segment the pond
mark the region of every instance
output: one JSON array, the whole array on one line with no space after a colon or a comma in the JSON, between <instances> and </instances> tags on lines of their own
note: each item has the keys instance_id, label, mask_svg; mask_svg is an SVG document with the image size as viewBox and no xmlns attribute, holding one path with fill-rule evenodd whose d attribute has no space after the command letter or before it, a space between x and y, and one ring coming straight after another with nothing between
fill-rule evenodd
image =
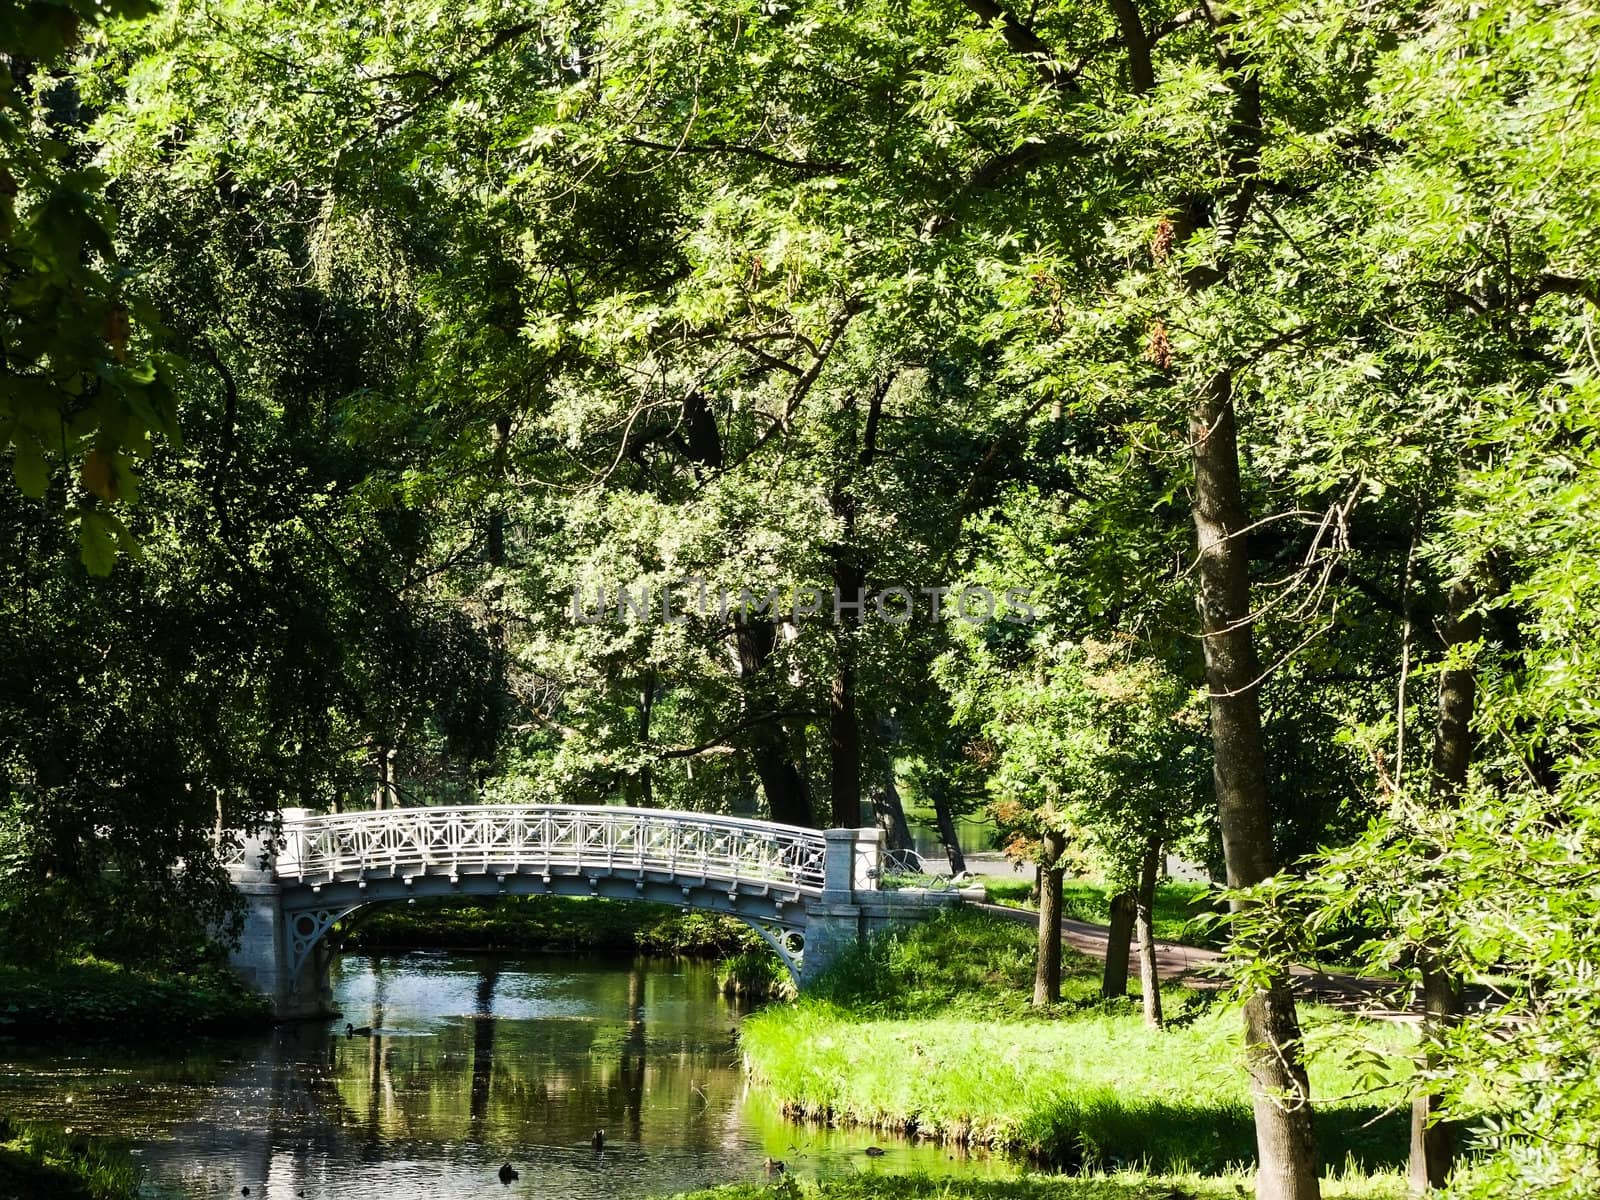
<instances>
[{"instance_id":1,"label":"pond","mask_svg":"<svg viewBox=\"0 0 1600 1200\"><path fill-rule=\"evenodd\" d=\"M805 1178L857 1171L1011 1174L1010 1163L867 1133L796 1126L778 1116L771 1099L744 1082L735 1041L742 1011L716 989L714 966L684 961L411 953L381 957L347 956L333 964L334 997L348 1020L375 1032L347 1038L343 1021L284 1027L265 1039L129 1052L100 1049L0 1050L0 1111L133 1140L145 1167L151 1197L239 1197L247 1186L251 1200L366 1200L376 1195L416 1200L647 1197L724 1182L765 1178L768 1156ZM496 1172L509 1161L520 1177L503 1185ZM603 1149L591 1145L596 1130L604 1130Z\"/></svg>"}]
</instances>

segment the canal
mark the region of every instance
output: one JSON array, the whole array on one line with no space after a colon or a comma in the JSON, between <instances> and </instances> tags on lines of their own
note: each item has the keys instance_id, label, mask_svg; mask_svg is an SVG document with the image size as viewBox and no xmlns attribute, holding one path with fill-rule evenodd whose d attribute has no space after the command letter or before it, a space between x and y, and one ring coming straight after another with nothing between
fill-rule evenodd
<instances>
[{"instance_id":1,"label":"canal","mask_svg":"<svg viewBox=\"0 0 1600 1200\"><path fill-rule=\"evenodd\" d=\"M1004 1160L953 1157L947 1149L869 1134L791 1125L743 1078L736 1041L742 1009L719 993L713 966L684 960L523 957L415 952L381 957L347 956L333 964L333 983L342 1021L286 1027L260 1040L130 1050L93 1047L0 1050L0 1111L132 1140L153 1197L249 1197L253 1200L451 1200L483 1196L566 1199L656 1196L723 1182L766 1178L769 1157L802 1178L865 1170L1010 1174ZM372 1028L371 1035L346 1036L345 1022ZM503 1184L497 1173L508 1162L519 1176Z\"/></svg>"}]
</instances>

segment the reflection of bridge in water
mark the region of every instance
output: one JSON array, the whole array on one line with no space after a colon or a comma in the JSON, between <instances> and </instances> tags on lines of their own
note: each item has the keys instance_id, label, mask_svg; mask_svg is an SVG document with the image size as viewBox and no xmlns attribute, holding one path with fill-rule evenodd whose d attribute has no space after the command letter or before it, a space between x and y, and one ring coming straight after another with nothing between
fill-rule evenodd
<instances>
[{"instance_id":1,"label":"reflection of bridge in water","mask_svg":"<svg viewBox=\"0 0 1600 1200\"><path fill-rule=\"evenodd\" d=\"M563 895L649 901L731 915L746 922L767 941L800 983L812 977L846 946L878 928L920 917L957 898L949 893L881 891L882 835L876 829L815 830L760 821L696 813L611 807L489 805L454 808L414 808L319 816L302 809L285 810L279 836L246 838L232 875L247 904L244 932L233 960L240 973L271 997L282 1017L319 1015L330 1011L324 936L337 921L373 903L448 895Z\"/></svg>"},{"instance_id":2,"label":"reflection of bridge in water","mask_svg":"<svg viewBox=\"0 0 1600 1200\"><path fill-rule=\"evenodd\" d=\"M737 1097L744 1087L733 1045L734 1006L715 992L709 964L600 964L560 955L534 971L496 955L450 956L417 953L391 959L354 957L339 970L338 997L354 1016L377 1027L373 1036L348 1038L327 1024L306 1022L282 1026L272 1039L229 1059L203 1087L208 1099L142 1151L155 1179L186 1194L240 1195L242 1185L266 1200L386 1195L469 1196L483 1188L502 1193L493 1170L510 1157L526 1175L521 1194L549 1196L649 1194L651 1180L694 1163L723 1174L732 1155L754 1161ZM595 1128L607 1130L607 1151L597 1155L588 1142Z\"/></svg>"}]
</instances>

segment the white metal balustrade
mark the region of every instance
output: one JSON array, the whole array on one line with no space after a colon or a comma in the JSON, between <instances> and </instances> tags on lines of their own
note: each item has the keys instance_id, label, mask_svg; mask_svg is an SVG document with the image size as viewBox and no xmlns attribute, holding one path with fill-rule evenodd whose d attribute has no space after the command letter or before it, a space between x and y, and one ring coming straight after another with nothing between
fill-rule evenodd
<instances>
[{"instance_id":1,"label":"white metal balustrade","mask_svg":"<svg viewBox=\"0 0 1600 1200\"><path fill-rule=\"evenodd\" d=\"M418 872L487 873L497 869L543 871L620 870L784 886L814 893L823 889L826 839L820 831L753 820L694 813L614 807L484 805L452 808L403 808L285 819L273 872L281 880L312 884Z\"/></svg>"}]
</instances>

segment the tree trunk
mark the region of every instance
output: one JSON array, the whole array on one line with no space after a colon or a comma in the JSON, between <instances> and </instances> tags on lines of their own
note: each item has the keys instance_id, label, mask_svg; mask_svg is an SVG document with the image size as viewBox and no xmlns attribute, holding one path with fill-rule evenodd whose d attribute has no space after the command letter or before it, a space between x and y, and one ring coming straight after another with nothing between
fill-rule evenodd
<instances>
[{"instance_id":1,"label":"tree trunk","mask_svg":"<svg viewBox=\"0 0 1600 1200\"><path fill-rule=\"evenodd\" d=\"M835 670L830 691L829 716L831 825L836 828L854 828L861 824L860 734L855 701L855 635L861 621L861 605L865 600L865 571L855 557L856 502L845 478L836 479L830 502L832 510L842 523L842 541L832 547L835 616ZM857 457L862 472L872 466L873 438L868 438L867 445Z\"/></svg>"},{"instance_id":2,"label":"tree trunk","mask_svg":"<svg viewBox=\"0 0 1600 1200\"><path fill-rule=\"evenodd\" d=\"M748 727L750 755L768 803L771 819L779 823L806 826L815 825L805 778L790 754L782 724L775 719L756 721ZM734 635L740 666L740 676L746 687L746 707L752 718L759 716L764 705L757 686L770 661L776 638L776 627L769 622L735 619Z\"/></svg>"},{"instance_id":3,"label":"tree trunk","mask_svg":"<svg viewBox=\"0 0 1600 1200\"><path fill-rule=\"evenodd\" d=\"M395 767L396 749L381 744L377 747L376 760L376 781L373 798L373 806L375 811L398 807L398 800L395 782Z\"/></svg>"},{"instance_id":4,"label":"tree trunk","mask_svg":"<svg viewBox=\"0 0 1600 1200\"><path fill-rule=\"evenodd\" d=\"M777 823L814 827L815 823L805 780L789 756L780 730L771 724L757 728L763 731L752 736L751 756L767 800L771 819Z\"/></svg>"},{"instance_id":5,"label":"tree trunk","mask_svg":"<svg viewBox=\"0 0 1600 1200\"><path fill-rule=\"evenodd\" d=\"M939 836L945 848L952 874L959 875L966 871L964 854L959 843L959 833L950 807L946 785L941 781L930 788Z\"/></svg>"},{"instance_id":6,"label":"tree trunk","mask_svg":"<svg viewBox=\"0 0 1600 1200\"><path fill-rule=\"evenodd\" d=\"M1144 1021L1147 1026L1162 1028L1163 1019L1153 926L1153 911L1155 895L1161 867L1161 842L1159 837L1153 835L1148 842L1142 867L1136 902L1136 923L1139 952L1141 988Z\"/></svg>"},{"instance_id":7,"label":"tree trunk","mask_svg":"<svg viewBox=\"0 0 1600 1200\"><path fill-rule=\"evenodd\" d=\"M1215 791L1230 888L1245 888L1273 875L1276 865L1258 692L1261 674L1251 623L1247 547L1231 374L1222 370L1201 391L1191 415L1190 435L1194 469L1193 513L1197 539L1197 606L1201 620L1213 746ZM1300 1030L1286 974L1280 972L1267 987L1248 997L1244 1007L1247 1066L1251 1077L1259 1160L1257 1200L1318 1200L1319 1174L1308 1079L1301 1058Z\"/></svg>"},{"instance_id":8,"label":"tree trunk","mask_svg":"<svg viewBox=\"0 0 1600 1200\"><path fill-rule=\"evenodd\" d=\"M881 789L874 792L874 808L877 827L884 832L886 850L912 851L915 847L904 812L903 804L896 785L893 759L885 755L884 778Z\"/></svg>"},{"instance_id":9,"label":"tree trunk","mask_svg":"<svg viewBox=\"0 0 1600 1200\"><path fill-rule=\"evenodd\" d=\"M1038 925L1038 943L1033 1004L1039 1006L1056 1003L1060 1000L1062 886L1063 872L1061 857L1065 849L1064 835L1054 832L1044 834L1041 864L1042 875Z\"/></svg>"},{"instance_id":10,"label":"tree trunk","mask_svg":"<svg viewBox=\"0 0 1600 1200\"><path fill-rule=\"evenodd\" d=\"M1476 695L1475 674L1469 669L1451 668L1441 671L1430 783L1430 801L1436 805L1454 804L1466 782L1473 752L1471 725ZM1444 1186L1450 1175L1459 1142L1455 1123L1439 1119L1441 1097L1433 1092L1414 1097L1411 1116L1410 1185L1417 1193ZM1440 967L1434 955L1424 952L1420 957L1423 1006L1423 1070L1439 1069L1438 1039L1461 1017L1462 1003L1458 981ZM1444 649L1475 640L1480 635L1480 619L1471 609L1477 597L1471 583L1460 579L1450 589L1443 631Z\"/></svg>"},{"instance_id":11,"label":"tree trunk","mask_svg":"<svg viewBox=\"0 0 1600 1200\"><path fill-rule=\"evenodd\" d=\"M1442 1098L1434 1092L1414 1097L1412 1108L1409 1179L1412 1190L1419 1193L1446 1185L1451 1172L1458 1145L1458 1133L1455 1122L1438 1118ZM1430 959L1422 967L1423 1029L1423 1067L1429 1070L1437 1069L1439 1057L1434 1040L1459 1020L1462 1010L1461 994L1455 980L1450 974L1437 968Z\"/></svg>"},{"instance_id":12,"label":"tree trunk","mask_svg":"<svg viewBox=\"0 0 1600 1200\"><path fill-rule=\"evenodd\" d=\"M492 569L504 566L506 560L505 551L506 506L503 499L494 504L490 511L486 543L486 556L488 564ZM506 484L511 426L511 417L507 414L503 414L496 419L492 468L496 483L503 488ZM499 628L497 619L495 629Z\"/></svg>"},{"instance_id":13,"label":"tree trunk","mask_svg":"<svg viewBox=\"0 0 1600 1200\"><path fill-rule=\"evenodd\" d=\"M860 734L855 702L854 636L855 621L847 618L843 627L835 631L836 661L829 702L830 784L830 819L833 828L855 828L861 824ZM842 563L836 575L840 583L840 595L848 600L860 594L858 586L846 590L846 584L859 585L860 573Z\"/></svg>"},{"instance_id":14,"label":"tree trunk","mask_svg":"<svg viewBox=\"0 0 1600 1200\"><path fill-rule=\"evenodd\" d=\"M646 670L642 683L639 716L639 741L641 748L648 747L651 736L651 726L657 686L655 670ZM652 768L648 760L642 764L639 774L642 807L654 807L653 780Z\"/></svg>"},{"instance_id":15,"label":"tree trunk","mask_svg":"<svg viewBox=\"0 0 1600 1200\"><path fill-rule=\"evenodd\" d=\"M1126 995L1129 975L1129 952L1134 930L1136 895L1131 889L1115 895L1110 902L1110 922L1103 971L1101 993L1104 999L1116 999Z\"/></svg>"},{"instance_id":16,"label":"tree trunk","mask_svg":"<svg viewBox=\"0 0 1600 1200\"><path fill-rule=\"evenodd\" d=\"M750 754L767 801L772 821L808 827L815 824L805 777L788 750L783 727L778 720L756 720L748 732ZM717 420L705 395L696 387L684 398L681 431L671 441L696 468L696 475L703 478L722 472L726 461ZM759 697L757 685L771 657L777 631L771 622L735 619L733 633L741 680L746 686L746 714L759 719L766 704Z\"/></svg>"}]
</instances>

